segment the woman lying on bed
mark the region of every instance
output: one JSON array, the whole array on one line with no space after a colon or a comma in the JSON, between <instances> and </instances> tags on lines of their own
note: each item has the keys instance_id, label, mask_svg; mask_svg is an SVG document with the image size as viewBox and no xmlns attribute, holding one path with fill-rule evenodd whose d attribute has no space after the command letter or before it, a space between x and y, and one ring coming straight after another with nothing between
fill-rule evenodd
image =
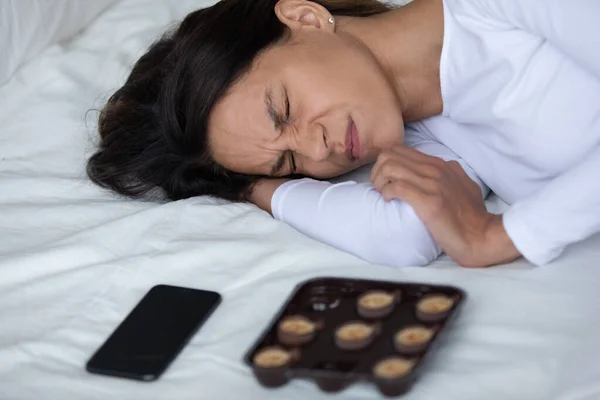
<instances>
[{"instance_id":1,"label":"woman lying on bed","mask_svg":"<svg viewBox=\"0 0 600 400\"><path fill-rule=\"evenodd\" d=\"M428 264L443 251L464 267L483 267L508 262L522 255L537 266L558 258L565 247L600 231L600 48L600 1L522 0L419 0L394 10L375 0L226 0L188 15L177 30L165 35L138 61L125 85L112 96L102 113L99 128L101 137L100 150L89 160L88 173L97 184L137 198L158 186L173 200L211 194L235 201L250 201L310 236L373 262L397 266ZM325 180L373 163L369 182L330 183ZM483 200L490 188L511 206L502 216L487 213Z\"/></svg>"}]
</instances>

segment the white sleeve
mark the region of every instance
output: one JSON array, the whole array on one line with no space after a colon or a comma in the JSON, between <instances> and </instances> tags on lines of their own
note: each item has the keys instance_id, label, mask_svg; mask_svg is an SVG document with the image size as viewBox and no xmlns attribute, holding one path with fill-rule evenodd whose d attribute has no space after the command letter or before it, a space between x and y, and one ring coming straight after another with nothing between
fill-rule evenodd
<instances>
[{"instance_id":1,"label":"white sleeve","mask_svg":"<svg viewBox=\"0 0 600 400\"><path fill-rule=\"evenodd\" d=\"M600 78L600 0L487 0L478 4L485 5L486 11L495 15L496 19L503 20L518 28L532 33L547 40L574 60L582 67Z\"/></svg>"},{"instance_id":2,"label":"white sleeve","mask_svg":"<svg viewBox=\"0 0 600 400\"><path fill-rule=\"evenodd\" d=\"M398 200L388 202L368 183L361 183L350 181L335 184L305 178L288 182L277 189L272 200L272 211L274 217L287 223L305 235L352 254L373 263L391 266L422 266L428 264L439 256L442 252L410 205ZM480 185L483 196L487 195L488 190L466 163L440 143L429 140L414 139L414 134L412 140L408 138L406 144L430 155L459 162L472 179Z\"/></svg>"},{"instance_id":3,"label":"white sleeve","mask_svg":"<svg viewBox=\"0 0 600 400\"><path fill-rule=\"evenodd\" d=\"M503 215L504 226L509 236L522 255L531 262L537 265L543 265L558 257L568 245L585 239L595 233L600 232L600 182L598 175L600 168L600 147L597 147L577 166L557 177L541 190L533 195L511 206Z\"/></svg>"}]
</instances>

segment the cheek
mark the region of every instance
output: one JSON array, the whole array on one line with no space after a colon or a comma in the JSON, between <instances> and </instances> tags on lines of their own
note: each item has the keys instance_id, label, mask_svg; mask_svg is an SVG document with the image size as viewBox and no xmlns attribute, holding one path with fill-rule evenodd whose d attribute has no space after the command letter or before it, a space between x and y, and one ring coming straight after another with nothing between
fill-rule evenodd
<instances>
[{"instance_id":1,"label":"cheek","mask_svg":"<svg viewBox=\"0 0 600 400\"><path fill-rule=\"evenodd\" d=\"M371 138L371 144L375 154L370 154L370 156L377 156L380 151L391 147L398 144L402 144L404 140L404 122L402 117L400 108L395 106L393 99L378 108L372 108L367 112L367 116L369 125L369 131Z\"/></svg>"},{"instance_id":2,"label":"cheek","mask_svg":"<svg viewBox=\"0 0 600 400\"><path fill-rule=\"evenodd\" d=\"M346 103L350 100L355 100L356 95L365 89L360 82L364 81L366 71L364 67L356 68L356 62L351 54L338 52L334 50L329 52L325 49L308 49L301 55L290 56L290 60L304 60L290 64L286 71L286 80L294 83L295 89L304 92L309 101L308 105L325 105L333 103Z\"/></svg>"},{"instance_id":3,"label":"cheek","mask_svg":"<svg viewBox=\"0 0 600 400\"><path fill-rule=\"evenodd\" d=\"M384 126L382 126L382 132L381 139L382 148L388 148L399 143L403 143L404 139L404 122L401 115L400 111L396 109L391 109L389 112L389 116L390 118L386 120Z\"/></svg>"}]
</instances>

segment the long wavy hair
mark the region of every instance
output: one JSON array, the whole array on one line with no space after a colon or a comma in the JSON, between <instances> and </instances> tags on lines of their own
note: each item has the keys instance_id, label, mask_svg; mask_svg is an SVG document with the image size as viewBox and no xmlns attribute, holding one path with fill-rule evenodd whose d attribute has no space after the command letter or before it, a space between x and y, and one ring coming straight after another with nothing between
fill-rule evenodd
<instances>
[{"instance_id":1,"label":"long wavy hair","mask_svg":"<svg viewBox=\"0 0 600 400\"><path fill-rule=\"evenodd\" d=\"M208 122L212 108L230 86L246 73L257 55L283 38L288 28L279 21L274 11L277 0L221 0L212 6L192 12L173 30L166 33L137 61L124 85L111 96L99 116L100 146L87 162L87 173L91 180L101 186L134 198L142 197L154 189L160 189L168 199L175 200L202 195L212 195L235 201L245 201L254 182L260 177L232 172L216 163L211 154L208 141ZM388 11L392 7L376 0L313 0L337 16L366 17Z\"/></svg>"}]
</instances>

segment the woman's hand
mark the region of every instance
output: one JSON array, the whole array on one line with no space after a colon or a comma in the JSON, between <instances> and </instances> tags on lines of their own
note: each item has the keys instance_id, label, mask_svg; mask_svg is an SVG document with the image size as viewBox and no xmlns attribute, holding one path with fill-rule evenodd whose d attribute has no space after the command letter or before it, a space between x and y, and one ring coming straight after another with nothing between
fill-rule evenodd
<instances>
[{"instance_id":1,"label":"woman's hand","mask_svg":"<svg viewBox=\"0 0 600 400\"><path fill-rule=\"evenodd\" d=\"M519 253L506 233L502 224L501 216L487 213L480 187L466 174L461 166L455 161L447 162L440 158L429 156L411 148L399 145L380 154L372 170L371 177L374 186L387 200L398 199L410 204L436 241L449 257L464 267L485 267L511 261L519 257Z\"/></svg>"},{"instance_id":2,"label":"woman's hand","mask_svg":"<svg viewBox=\"0 0 600 400\"><path fill-rule=\"evenodd\" d=\"M251 192L248 198L249 201L264 210L271 214L272 214L271 205L272 198L277 188L284 183L291 179L280 178L274 179L266 178L262 179L253 185Z\"/></svg>"}]
</instances>

